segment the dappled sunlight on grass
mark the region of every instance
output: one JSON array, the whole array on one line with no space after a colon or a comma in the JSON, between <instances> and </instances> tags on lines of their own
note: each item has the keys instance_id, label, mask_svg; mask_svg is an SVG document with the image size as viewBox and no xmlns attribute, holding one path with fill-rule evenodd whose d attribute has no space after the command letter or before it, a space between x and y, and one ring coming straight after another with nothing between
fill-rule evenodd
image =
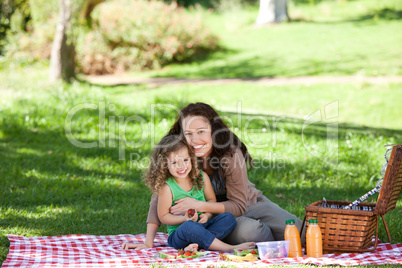
<instances>
[{"instance_id":1,"label":"dappled sunlight on grass","mask_svg":"<svg viewBox=\"0 0 402 268\"><path fill-rule=\"evenodd\" d=\"M216 99L215 106L231 128L247 145L257 167L249 173L250 180L270 199L302 219L305 206L324 197L330 200L353 200L373 187L380 174L385 144L396 143L402 138L402 130L379 127L398 120L398 115L387 111L387 107L376 112L387 117L379 117L379 126L369 126L377 123L372 118L371 108L363 109L363 104L376 93L376 100L392 105L393 100L387 98L388 93L399 94L399 85L392 85L380 89L369 85L363 89L333 85L298 86L296 91L288 86L264 87L243 83L226 86L213 86L203 87L198 85L170 86L146 90L133 86L119 86L120 90L115 93L110 87L94 87L85 83L77 83L64 87L60 92L64 97L33 83L36 96L31 98L22 94L17 98L7 99L10 107L0 113L0 156L2 160L0 184L4 191L1 206L2 211L0 221L2 226L0 240L3 260L7 251L8 243L5 235L9 233L20 235L54 235L78 233L99 234L144 233L150 192L142 182L142 172L147 165L148 156L152 147L167 131L173 122L178 109L190 101ZM325 122L317 122L304 127L303 113L310 113L335 97L347 98L350 94L360 94L362 106L354 105L345 107L344 103L357 104L352 99L339 102L338 129L328 128ZM79 148L66 138L65 119L71 109L84 100L93 104L95 108L77 112L71 121L72 134L77 141L97 144L92 148ZM402 202L398 202L398 209L386 216L395 242L401 241L400 224L395 218L400 214ZM246 110L252 108L262 113L234 112L225 110L224 107L236 107L237 100L242 100L242 107ZM139 123L125 121L131 116L140 116L149 128L153 123L153 130L143 130ZM342 113L357 114L353 124L343 122ZM110 124L119 122L122 117L124 132L118 132L119 127L112 129ZM328 139L328 132L337 130L337 139ZM241 93L246 88L257 93L245 95ZM122 146L120 141L132 142L135 146ZM333 148L330 155L324 154L326 146ZM380 228L380 238L385 240L385 233ZM139 143L140 138L145 132L147 139ZM99 113L100 107L105 107L105 114ZM105 128L100 128L100 120L104 120ZM289 115L290 111L295 111L299 116ZM130 98L135 91L137 99ZM283 114L269 113L276 110ZM141 99L142 105L134 105ZM114 109L109 109L111 103Z\"/></svg>"},{"instance_id":2,"label":"dappled sunlight on grass","mask_svg":"<svg viewBox=\"0 0 402 268\"><path fill-rule=\"evenodd\" d=\"M324 197L329 200L352 201L373 188L379 178L384 159L385 145L399 143L402 139L402 124L401 113L402 85L389 83L367 83L359 80L348 83L268 85L245 81L221 85L188 83L152 87L146 84L110 86L94 85L79 79L70 84L50 84L47 79L47 66L43 64L24 68L16 66L0 71L0 187L2 191L0 202L0 262L5 259L9 244L6 234L30 236L73 234L113 235L126 233L137 234L146 232L146 220L151 193L142 181L142 173L148 164L148 157L153 147L172 125L179 109L191 102L202 101L214 106L230 127L247 145L257 167L249 172L249 179L270 199L303 219L305 206ZM400 74L400 13L398 8L391 8L380 1L369 1L366 7L360 8L362 1L323 1L318 6L319 12L312 21L312 8L307 6L291 6L290 14L303 14L299 21L263 28L250 28L257 9L245 9L246 16L231 25L232 18L213 14L207 19L214 31L227 22L227 32L222 32L222 42L226 48L203 60L142 74L142 77L158 76L195 77L244 77L318 75L355 75L359 77ZM398 200L396 209L385 216L394 243L402 243L402 201ZM380 220L380 240L387 241L385 232ZM344 4L352 5L356 10L342 8ZM165 225L158 230L167 232ZM332 19L324 20L328 13ZM375 202L376 195L368 201Z\"/></svg>"},{"instance_id":3,"label":"dappled sunlight on grass","mask_svg":"<svg viewBox=\"0 0 402 268\"><path fill-rule=\"evenodd\" d=\"M400 65L398 61L401 50L399 46L402 36L398 30L401 26L399 17L402 11L402 7L399 0L391 1L322 1L317 6L301 5L290 5L289 10L291 18L295 17L292 22L257 28L252 26L258 13L258 9L243 9L239 15L237 10L228 10L222 14L214 14L205 16L205 20L216 33L221 37L220 42L224 49L201 61L182 65L174 64L156 73L149 72L149 76L170 76L184 78L192 77L196 78L265 77L288 77L312 75L351 75L362 74L368 76L397 75L401 72ZM235 16L239 18L236 23L232 23L230 18Z\"/></svg>"}]
</instances>

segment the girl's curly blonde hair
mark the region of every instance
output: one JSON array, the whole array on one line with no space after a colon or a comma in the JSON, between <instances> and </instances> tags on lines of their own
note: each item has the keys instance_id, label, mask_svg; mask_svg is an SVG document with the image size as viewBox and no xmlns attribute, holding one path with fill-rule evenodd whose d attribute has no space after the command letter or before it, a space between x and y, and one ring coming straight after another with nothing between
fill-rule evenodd
<instances>
[{"instance_id":1,"label":"girl's curly blonde hair","mask_svg":"<svg viewBox=\"0 0 402 268\"><path fill-rule=\"evenodd\" d=\"M145 171L144 176L144 180L145 184L149 187L152 192L158 193L161 188L165 183L168 178L172 177L169 171L168 166L168 162L167 158L169 154L174 152L184 147L187 148L191 161L191 170L189 173L189 178L191 179L192 183L198 190L202 188L203 184L203 179L197 164L197 159L192 149L183 138L178 135L169 135L164 137L154 149L150 159L149 168Z\"/></svg>"}]
</instances>

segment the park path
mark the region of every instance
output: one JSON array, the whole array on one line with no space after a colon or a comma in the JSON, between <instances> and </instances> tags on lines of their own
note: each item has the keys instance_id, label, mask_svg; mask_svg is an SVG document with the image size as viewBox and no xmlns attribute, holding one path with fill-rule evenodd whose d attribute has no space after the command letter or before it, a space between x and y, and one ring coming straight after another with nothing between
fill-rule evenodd
<instances>
[{"instance_id":1,"label":"park path","mask_svg":"<svg viewBox=\"0 0 402 268\"><path fill-rule=\"evenodd\" d=\"M105 75L101 76L86 76L85 80L93 84L109 86L124 85L134 84L132 85L146 84L151 87L157 87L165 85L194 84L217 85L244 82L256 83L269 86L300 84L308 85L315 84L324 84L329 83L333 84L342 83L362 83L377 84L402 83L402 76L388 76L368 77L360 75L348 76L339 76L335 77L331 76L311 76L289 77L271 77L249 78L209 78L191 79L167 77L149 78L141 78L113 75Z\"/></svg>"}]
</instances>

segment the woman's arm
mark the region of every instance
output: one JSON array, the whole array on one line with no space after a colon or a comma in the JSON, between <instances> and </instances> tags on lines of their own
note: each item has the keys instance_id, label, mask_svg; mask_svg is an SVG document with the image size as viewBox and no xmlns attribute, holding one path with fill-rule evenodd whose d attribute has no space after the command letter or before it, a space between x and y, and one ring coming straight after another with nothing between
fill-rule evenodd
<instances>
[{"instance_id":1,"label":"woman's arm","mask_svg":"<svg viewBox=\"0 0 402 268\"><path fill-rule=\"evenodd\" d=\"M148 223L147 226L146 236L144 244L147 248L151 248L153 247L153 243L159 226L156 224L152 223Z\"/></svg>"},{"instance_id":2,"label":"woman's arm","mask_svg":"<svg viewBox=\"0 0 402 268\"><path fill-rule=\"evenodd\" d=\"M151 198L147 221L147 228L145 242L143 243L123 243L122 245L122 249L128 250L129 249L133 249L137 250L151 248L153 247L153 242L155 238L158 229L160 225L160 222L158 218L157 211L158 196L154 193Z\"/></svg>"},{"instance_id":3,"label":"woman's arm","mask_svg":"<svg viewBox=\"0 0 402 268\"><path fill-rule=\"evenodd\" d=\"M158 217L157 209L158 203L158 195L155 193L153 193L151 199L149 206L150 206L148 213L147 219L146 223L153 223L158 225L159 227L161 224L161 223Z\"/></svg>"},{"instance_id":4,"label":"woman's arm","mask_svg":"<svg viewBox=\"0 0 402 268\"><path fill-rule=\"evenodd\" d=\"M159 225L158 225L154 223L148 223L147 226L146 238L144 243L123 243L121 248L124 250L133 249L138 250L152 248L153 246L153 242L155 238Z\"/></svg>"},{"instance_id":5,"label":"woman's arm","mask_svg":"<svg viewBox=\"0 0 402 268\"><path fill-rule=\"evenodd\" d=\"M191 219L192 221L194 217L198 218L198 215L195 215L191 218L188 217L188 213L186 211L185 215L174 215L169 212L169 210L171 206L173 197L170 188L166 183L161 189L158 196L158 216L161 222L168 225L178 225L183 223Z\"/></svg>"},{"instance_id":6,"label":"woman's arm","mask_svg":"<svg viewBox=\"0 0 402 268\"><path fill-rule=\"evenodd\" d=\"M222 176L224 177L226 189L226 195L227 201L221 202L224 207L225 212L228 212L232 214L236 217L243 215L245 213L249 199L248 198L250 193L249 184L251 184L248 178L247 171L247 167L245 159L240 149L236 147L236 148L232 156L226 156L222 159L222 163L225 167L223 168L223 172ZM251 186L254 188L254 185Z\"/></svg>"}]
</instances>

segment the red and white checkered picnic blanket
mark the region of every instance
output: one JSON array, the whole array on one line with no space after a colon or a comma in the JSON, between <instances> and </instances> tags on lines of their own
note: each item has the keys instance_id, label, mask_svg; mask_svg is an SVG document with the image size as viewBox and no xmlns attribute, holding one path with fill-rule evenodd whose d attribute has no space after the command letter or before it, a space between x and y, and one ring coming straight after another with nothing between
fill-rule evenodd
<instances>
[{"instance_id":1,"label":"red and white checkered picnic blanket","mask_svg":"<svg viewBox=\"0 0 402 268\"><path fill-rule=\"evenodd\" d=\"M219 252L209 250L207 256L191 259L165 260L152 257L160 251L172 254L177 253L177 250L167 245L167 233L157 233L153 249L141 250L122 250L121 246L123 242L140 243L145 240L145 234L133 235L100 236L84 235L70 235L47 237L25 237L9 235L10 245L9 253L2 266L3 268L10 267L92 267L146 267L150 265L199 267L232 264L219 260ZM321 258L280 258L239 264L235 265L257 266L305 264L326 265L339 265L346 266L376 264L402 264L402 244L379 244L375 251L368 253L340 254L326 254Z\"/></svg>"}]
</instances>

